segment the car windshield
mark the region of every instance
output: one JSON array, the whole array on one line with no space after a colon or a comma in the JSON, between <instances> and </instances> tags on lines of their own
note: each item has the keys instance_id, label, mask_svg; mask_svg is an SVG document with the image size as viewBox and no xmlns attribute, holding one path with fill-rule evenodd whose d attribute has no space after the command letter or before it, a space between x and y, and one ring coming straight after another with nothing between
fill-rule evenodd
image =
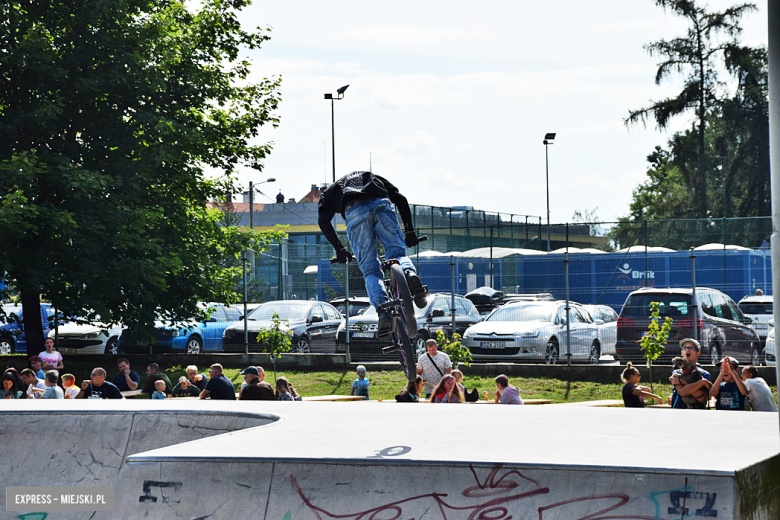
<instances>
[{"instance_id":1,"label":"car windshield","mask_svg":"<svg viewBox=\"0 0 780 520\"><path fill-rule=\"evenodd\" d=\"M659 293L655 294L642 293L631 295L626 302L621 313L622 318L627 316L645 318L649 317L651 312L651 302L659 302L659 315L662 317L670 317L674 319L689 317L692 311L690 294Z\"/></svg>"},{"instance_id":2,"label":"car windshield","mask_svg":"<svg viewBox=\"0 0 780 520\"><path fill-rule=\"evenodd\" d=\"M310 303L269 302L259 307L249 314L248 319L260 321L267 321L273 318L274 313L278 314L282 320L297 321L301 321L305 320L311 307Z\"/></svg>"},{"instance_id":3,"label":"car windshield","mask_svg":"<svg viewBox=\"0 0 780 520\"><path fill-rule=\"evenodd\" d=\"M773 315L773 302L743 302L738 305L740 309L744 314L757 315Z\"/></svg>"},{"instance_id":4,"label":"car windshield","mask_svg":"<svg viewBox=\"0 0 780 520\"><path fill-rule=\"evenodd\" d=\"M22 309L22 305L12 304L5 304L1 306L6 317L0 319L0 323L8 323L11 314L16 314L17 316L21 313Z\"/></svg>"},{"instance_id":5,"label":"car windshield","mask_svg":"<svg viewBox=\"0 0 780 520\"><path fill-rule=\"evenodd\" d=\"M553 318L556 307L549 305L538 305L531 304L527 305L512 305L499 308L484 321L511 321L526 322L530 321L551 322Z\"/></svg>"}]
</instances>

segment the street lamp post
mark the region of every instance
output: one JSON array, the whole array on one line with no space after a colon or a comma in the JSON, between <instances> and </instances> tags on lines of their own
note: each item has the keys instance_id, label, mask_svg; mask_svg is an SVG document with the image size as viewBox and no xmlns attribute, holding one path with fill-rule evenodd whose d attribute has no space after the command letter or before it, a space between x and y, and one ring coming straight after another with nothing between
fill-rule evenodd
<instances>
[{"instance_id":1,"label":"street lamp post","mask_svg":"<svg viewBox=\"0 0 780 520\"><path fill-rule=\"evenodd\" d=\"M259 190L255 186L266 183L271 183L277 180L274 178L268 178L267 180L256 184L256 185L251 181L249 181L249 208L250 230L254 233L254 225L253 218L254 210L253 206L254 192L263 193ZM255 259L254 252L255 251L251 250L250 259L250 278L254 277L255 271Z\"/></svg>"},{"instance_id":2,"label":"street lamp post","mask_svg":"<svg viewBox=\"0 0 780 520\"><path fill-rule=\"evenodd\" d=\"M549 187L549 173L548 150L548 145L552 145L556 136L556 133L546 133L543 143L545 146L546 172L546 180L547 202L547 251L551 252L550 237L550 210Z\"/></svg>"},{"instance_id":3,"label":"street lamp post","mask_svg":"<svg viewBox=\"0 0 780 520\"><path fill-rule=\"evenodd\" d=\"M345 85L337 90L337 97L334 98L332 94L328 93L324 94L324 99L328 100L329 99L331 100L332 116L332 149L333 179L333 183L335 183L335 133L334 110L334 100L339 100L343 99L345 92L349 85Z\"/></svg>"}]
</instances>

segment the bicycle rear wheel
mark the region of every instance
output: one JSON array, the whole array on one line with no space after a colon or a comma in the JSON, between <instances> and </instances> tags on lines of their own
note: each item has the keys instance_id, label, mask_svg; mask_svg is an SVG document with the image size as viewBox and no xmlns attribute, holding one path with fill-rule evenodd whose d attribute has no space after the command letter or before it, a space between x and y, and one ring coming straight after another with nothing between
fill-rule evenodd
<instances>
[{"instance_id":1,"label":"bicycle rear wheel","mask_svg":"<svg viewBox=\"0 0 780 520\"><path fill-rule=\"evenodd\" d=\"M412 297L403 270L399 264L393 264L391 267L391 286L395 292L394 297L401 300L403 309L403 313L407 327L407 341L410 336L417 336L417 327L414 307Z\"/></svg>"},{"instance_id":2,"label":"bicycle rear wheel","mask_svg":"<svg viewBox=\"0 0 780 520\"><path fill-rule=\"evenodd\" d=\"M393 334L396 344L401 346L401 350L399 350L399 356L403 369L408 381L415 381L417 376L415 363L411 340L403 327L398 327L397 331Z\"/></svg>"}]
</instances>

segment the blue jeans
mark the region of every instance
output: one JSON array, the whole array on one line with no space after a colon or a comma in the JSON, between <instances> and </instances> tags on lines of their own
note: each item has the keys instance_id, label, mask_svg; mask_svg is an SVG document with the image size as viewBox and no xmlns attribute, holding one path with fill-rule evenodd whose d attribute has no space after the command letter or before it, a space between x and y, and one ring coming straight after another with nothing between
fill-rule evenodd
<instances>
[{"instance_id":1,"label":"blue jeans","mask_svg":"<svg viewBox=\"0 0 780 520\"><path fill-rule=\"evenodd\" d=\"M410 270L416 274L414 266L406 254L405 242L391 202L386 198L373 198L359 201L349 206L345 214L347 229L347 235L363 274L366 287L371 304L376 308L383 303L389 301L383 282L383 275L378 257L376 246L377 237L385 248L385 259L398 259L404 271Z\"/></svg>"}]
</instances>

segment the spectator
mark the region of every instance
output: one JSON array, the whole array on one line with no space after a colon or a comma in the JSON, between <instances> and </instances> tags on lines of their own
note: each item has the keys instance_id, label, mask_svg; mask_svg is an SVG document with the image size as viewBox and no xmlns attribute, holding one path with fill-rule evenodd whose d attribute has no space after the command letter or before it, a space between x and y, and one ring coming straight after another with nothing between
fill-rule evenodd
<instances>
[{"instance_id":1,"label":"spectator","mask_svg":"<svg viewBox=\"0 0 780 520\"><path fill-rule=\"evenodd\" d=\"M19 388L16 374L10 371L6 371L2 377L2 387L0 387L0 398L5 399L21 399L24 392Z\"/></svg>"},{"instance_id":2,"label":"spectator","mask_svg":"<svg viewBox=\"0 0 780 520\"><path fill-rule=\"evenodd\" d=\"M45 350L38 355L43 364L43 368L46 370L53 369L60 370L64 369L62 355L54 349L54 340L51 338L46 338L44 342Z\"/></svg>"},{"instance_id":3,"label":"spectator","mask_svg":"<svg viewBox=\"0 0 780 520\"><path fill-rule=\"evenodd\" d=\"M192 384L189 379L185 376L181 376L178 381L178 384L173 388L172 395L174 397L182 397L199 396L201 391L198 387Z\"/></svg>"},{"instance_id":4,"label":"spectator","mask_svg":"<svg viewBox=\"0 0 780 520\"><path fill-rule=\"evenodd\" d=\"M81 386L81 391L76 397L80 399L124 399L124 397L116 386L109 382L105 381L106 375L106 371L100 367L95 367L91 373L91 379L82 381Z\"/></svg>"},{"instance_id":5,"label":"spectator","mask_svg":"<svg viewBox=\"0 0 780 520\"><path fill-rule=\"evenodd\" d=\"M203 373L198 374L197 366L193 365L189 365L186 369L187 376L192 384L196 386L200 390L205 389L208 381L207 375Z\"/></svg>"},{"instance_id":6,"label":"spectator","mask_svg":"<svg viewBox=\"0 0 780 520\"><path fill-rule=\"evenodd\" d=\"M33 391L37 388L45 391L46 387L44 381L38 378L36 374L32 369L27 368L21 371L21 375L24 385L27 385L26 397L35 399L40 397L41 394Z\"/></svg>"},{"instance_id":7,"label":"spectator","mask_svg":"<svg viewBox=\"0 0 780 520\"><path fill-rule=\"evenodd\" d=\"M726 356L721 361L716 364L721 370L710 391L710 397L716 398L715 410L745 410L745 405L747 389L737 372L739 362L734 358L730 356Z\"/></svg>"},{"instance_id":8,"label":"spectator","mask_svg":"<svg viewBox=\"0 0 780 520\"><path fill-rule=\"evenodd\" d=\"M148 378L142 389L142 393L149 394L153 393L155 390L155 385L156 381L161 380L165 382L166 386L165 394L170 394L172 391L172 385L167 375L160 371L159 365L155 363L150 363L147 368L147 376Z\"/></svg>"},{"instance_id":9,"label":"spectator","mask_svg":"<svg viewBox=\"0 0 780 520\"><path fill-rule=\"evenodd\" d=\"M500 404L505 404L524 405L518 388L509 384L508 377L505 375L501 374L494 379L497 391L496 390L496 395Z\"/></svg>"},{"instance_id":10,"label":"spectator","mask_svg":"<svg viewBox=\"0 0 780 520\"><path fill-rule=\"evenodd\" d=\"M162 399L166 399L166 393L165 395L166 386L165 381L160 379L155 382L154 387L155 385L155 390L152 394L151 399L155 400Z\"/></svg>"},{"instance_id":11,"label":"spectator","mask_svg":"<svg viewBox=\"0 0 780 520\"><path fill-rule=\"evenodd\" d=\"M426 341L427 354L419 356L417 364L417 373L423 376L426 398L430 398L434 389L445 374L450 374L452 370L452 365L449 356L442 352L438 352L438 345L434 339L430 339Z\"/></svg>"},{"instance_id":12,"label":"spectator","mask_svg":"<svg viewBox=\"0 0 780 520\"><path fill-rule=\"evenodd\" d=\"M363 396L365 400L369 400L369 380L366 376L366 370L363 365L359 365L356 370L358 378L354 380L351 390L351 396Z\"/></svg>"},{"instance_id":13,"label":"spectator","mask_svg":"<svg viewBox=\"0 0 780 520\"><path fill-rule=\"evenodd\" d=\"M22 378L20 374L19 368L17 363L13 362L9 362L4 371L4 373L11 372L16 379L17 383L17 389L24 391L26 387Z\"/></svg>"},{"instance_id":14,"label":"spectator","mask_svg":"<svg viewBox=\"0 0 780 520\"><path fill-rule=\"evenodd\" d=\"M277 400L282 401L300 401L303 399L298 395L293 386L285 377L279 377L276 381L276 396Z\"/></svg>"},{"instance_id":15,"label":"spectator","mask_svg":"<svg viewBox=\"0 0 780 520\"><path fill-rule=\"evenodd\" d=\"M261 366L255 366L253 367L247 367L249 368L253 368L257 370L257 374L251 373L250 375L253 377L247 378L243 371L238 375L244 375L244 383L243 381L239 390L239 396L241 394L248 384L249 381L254 379L254 375L257 375L262 382L265 376L264 368L263 370ZM270 383L269 386L270 388Z\"/></svg>"},{"instance_id":16,"label":"spectator","mask_svg":"<svg viewBox=\"0 0 780 520\"><path fill-rule=\"evenodd\" d=\"M113 378L112 383L121 391L136 391L140 383L140 376L136 372L131 370L130 367L129 360L125 358L119 358L117 361L117 366L118 372Z\"/></svg>"},{"instance_id":17,"label":"spectator","mask_svg":"<svg viewBox=\"0 0 780 520\"><path fill-rule=\"evenodd\" d=\"M431 403L465 403L465 399L456 385L454 377L450 374L446 374L442 378L439 383L433 391L430 400Z\"/></svg>"},{"instance_id":18,"label":"spectator","mask_svg":"<svg viewBox=\"0 0 780 520\"><path fill-rule=\"evenodd\" d=\"M414 381L409 381L403 391L399 394L395 396L396 402L419 402L420 397L423 390L423 381L422 377L418 375Z\"/></svg>"},{"instance_id":19,"label":"spectator","mask_svg":"<svg viewBox=\"0 0 780 520\"><path fill-rule=\"evenodd\" d=\"M76 379L74 375L68 373L63 375L62 376L63 387L64 395L64 399L76 399L81 389L75 384Z\"/></svg>"},{"instance_id":20,"label":"spectator","mask_svg":"<svg viewBox=\"0 0 780 520\"><path fill-rule=\"evenodd\" d=\"M58 372L54 369L45 371L45 384L47 388L42 394L40 398L43 399L64 399L64 392L57 384L59 377Z\"/></svg>"},{"instance_id":21,"label":"spectator","mask_svg":"<svg viewBox=\"0 0 780 520\"><path fill-rule=\"evenodd\" d=\"M230 379L223 375L223 366L217 363L212 365L209 370L209 379L206 386L199 395L200 399L205 399L209 398L217 400L236 400L235 389Z\"/></svg>"},{"instance_id":22,"label":"spectator","mask_svg":"<svg viewBox=\"0 0 780 520\"><path fill-rule=\"evenodd\" d=\"M657 395L651 393L651 389L644 386L638 386L641 376L638 369L634 367L629 360L621 376L622 381L625 383L622 389L622 395L625 408L629 407L644 408L645 404L643 398L650 398L657 399L658 404L663 404L663 398Z\"/></svg>"},{"instance_id":23,"label":"spectator","mask_svg":"<svg viewBox=\"0 0 780 520\"><path fill-rule=\"evenodd\" d=\"M244 376L246 386L240 391L240 400L276 400L273 389L270 384L263 380L265 375L264 370L260 367L255 367L251 366L239 373Z\"/></svg>"},{"instance_id":24,"label":"spectator","mask_svg":"<svg viewBox=\"0 0 780 520\"><path fill-rule=\"evenodd\" d=\"M681 369L675 369L669 379L674 386L674 390L672 396L672 408L681 409L688 409L689 405L683 401L682 397L696 393L701 388L710 389L712 385L710 381L711 378L710 373L703 369L697 362L701 352L701 346L697 340L690 338L685 338L679 342L681 349L681 356L696 365L697 371L702 375L703 379L695 383L689 384L680 381ZM696 408L705 408L707 404L703 403L700 405L695 405Z\"/></svg>"},{"instance_id":25,"label":"spectator","mask_svg":"<svg viewBox=\"0 0 780 520\"><path fill-rule=\"evenodd\" d=\"M451 374L455 379L457 385L462 395L465 397L467 392L465 386L461 384L464 376L462 372L458 369L452 369Z\"/></svg>"},{"instance_id":26,"label":"spectator","mask_svg":"<svg viewBox=\"0 0 780 520\"><path fill-rule=\"evenodd\" d=\"M778 409L771 390L763 378L759 377L756 367L747 364L742 370L741 375L745 386L748 392L748 398L753 411L762 411L777 412Z\"/></svg>"},{"instance_id":27,"label":"spectator","mask_svg":"<svg viewBox=\"0 0 780 520\"><path fill-rule=\"evenodd\" d=\"M29 359L30 366L35 373L38 379L44 380L45 374L42 368L42 359L38 356L31 356Z\"/></svg>"}]
</instances>

